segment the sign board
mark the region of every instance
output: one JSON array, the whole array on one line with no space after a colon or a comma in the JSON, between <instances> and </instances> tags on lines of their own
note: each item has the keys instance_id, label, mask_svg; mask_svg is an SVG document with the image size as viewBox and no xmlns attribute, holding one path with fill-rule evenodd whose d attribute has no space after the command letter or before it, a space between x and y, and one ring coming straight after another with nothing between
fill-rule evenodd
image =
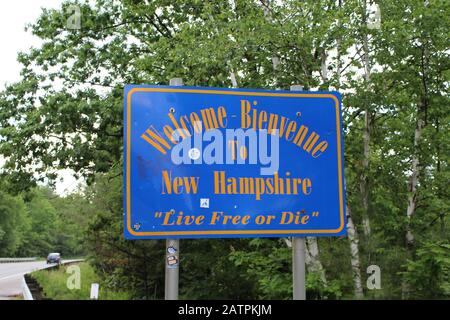
<instances>
[{"instance_id":1,"label":"sign board","mask_svg":"<svg viewBox=\"0 0 450 320\"><path fill-rule=\"evenodd\" d=\"M124 92L124 235L128 239L240 237L332 236L345 235L346 220L343 163L343 145L340 94L331 92L274 91L269 90L127 85Z\"/></svg>"}]
</instances>

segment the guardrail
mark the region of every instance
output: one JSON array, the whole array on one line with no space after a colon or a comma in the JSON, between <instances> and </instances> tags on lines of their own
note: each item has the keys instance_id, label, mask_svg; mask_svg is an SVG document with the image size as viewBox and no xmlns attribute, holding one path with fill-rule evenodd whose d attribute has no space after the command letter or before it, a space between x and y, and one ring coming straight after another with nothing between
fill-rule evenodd
<instances>
[{"instance_id":1,"label":"guardrail","mask_svg":"<svg viewBox=\"0 0 450 320\"><path fill-rule=\"evenodd\" d=\"M34 298L26 279L26 276L32 272L28 273L23 275L22 280L22 293L24 300L34 300ZM84 261L84 259L77 259L75 260L61 261L61 265L67 265ZM57 268L59 265L57 264L53 264L46 267L38 270L45 270ZM38 292L38 295L42 294ZM36 270L35 270L31 272L38 271Z\"/></svg>"},{"instance_id":2,"label":"guardrail","mask_svg":"<svg viewBox=\"0 0 450 320\"><path fill-rule=\"evenodd\" d=\"M30 258L0 258L0 263L6 263L23 262L29 262L36 261L37 259L36 257L32 257Z\"/></svg>"},{"instance_id":3,"label":"guardrail","mask_svg":"<svg viewBox=\"0 0 450 320\"><path fill-rule=\"evenodd\" d=\"M25 276L23 276L22 279L22 293L24 300L34 300L34 299L29 288L27 283L25 279Z\"/></svg>"}]
</instances>

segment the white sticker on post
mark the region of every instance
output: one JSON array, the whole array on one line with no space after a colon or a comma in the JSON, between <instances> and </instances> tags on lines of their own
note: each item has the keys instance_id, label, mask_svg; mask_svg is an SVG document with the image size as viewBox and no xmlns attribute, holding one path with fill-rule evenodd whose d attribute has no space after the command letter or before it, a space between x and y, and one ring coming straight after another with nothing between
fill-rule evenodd
<instances>
[{"instance_id":1,"label":"white sticker on post","mask_svg":"<svg viewBox=\"0 0 450 320\"><path fill-rule=\"evenodd\" d=\"M201 198L200 201L200 207L203 208L209 208L209 198Z\"/></svg>"},{"instance_id":2,"label":"white sticker on post","mask_svg":"<svg viewBox=\"0 0 450 320\"><path fill-rule=\"evenodd\" d=\"M200 157L201 153L199 149L195 148L191 148L188 153L189 158L193 160L198 160Z\"/></svg>"}]
</instances>

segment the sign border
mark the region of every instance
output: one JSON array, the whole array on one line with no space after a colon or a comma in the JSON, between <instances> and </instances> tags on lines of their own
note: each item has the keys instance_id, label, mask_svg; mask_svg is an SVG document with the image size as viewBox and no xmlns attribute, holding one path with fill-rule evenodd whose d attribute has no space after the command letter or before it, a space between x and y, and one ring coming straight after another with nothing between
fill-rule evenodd
<instances>
[{"instance_id":1,"label":"sign border","mask_svg":"<svg viewBox=\"0 0 450 320\"><path fill-rule=\"evenodd\" d=\"M139 237L149 237L153 236L158 237L165 236L169 237L176 236L189 236L228 235L244 236L258 234L272 236L289 234L291 235L314 234L339 234L344 228L345 217L344 190L343 191L344 183L342 161L341 128L341 122L339 110L340 101L334 94L328 93L306 93L251 91L247 91L223 89L200 89L186 88L160 87L134 87L130 84L131 89L127 92L126 113L126 180L125 184L126 194L126 224L127 230L132 236ZM172 93L177 92L181 93L208 94L219 94L257 96L290 97L330 98L335 102L336 116L336 129L338 168L339 190L340 226L336 229L296 230L214 230L192 231L157 231L153 232L149 231L139 232L135 231L131 226L131 193L130 189L131 181L130 169L131 157L131 100L132 94L138 92L167 92Z\"/></svg>"}]
</instances>

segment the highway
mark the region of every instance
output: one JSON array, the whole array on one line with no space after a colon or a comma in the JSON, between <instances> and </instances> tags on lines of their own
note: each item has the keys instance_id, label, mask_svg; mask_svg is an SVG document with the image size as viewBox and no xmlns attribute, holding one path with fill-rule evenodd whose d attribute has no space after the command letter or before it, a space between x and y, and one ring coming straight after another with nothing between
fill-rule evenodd
<instances>
[{"instance_id":1,"label":"highway","mask_svg":"<svg viewBox=\"0 0 450 320\"><path fill-rule=\"evenodd\" d=\"M20 299L22 296L22 276L27 273L33 271L47 268L52 265L46 264L46 261L35 261L33 262L2 263L0 263L0 300Z\"/></svg>"}]
</instances>

